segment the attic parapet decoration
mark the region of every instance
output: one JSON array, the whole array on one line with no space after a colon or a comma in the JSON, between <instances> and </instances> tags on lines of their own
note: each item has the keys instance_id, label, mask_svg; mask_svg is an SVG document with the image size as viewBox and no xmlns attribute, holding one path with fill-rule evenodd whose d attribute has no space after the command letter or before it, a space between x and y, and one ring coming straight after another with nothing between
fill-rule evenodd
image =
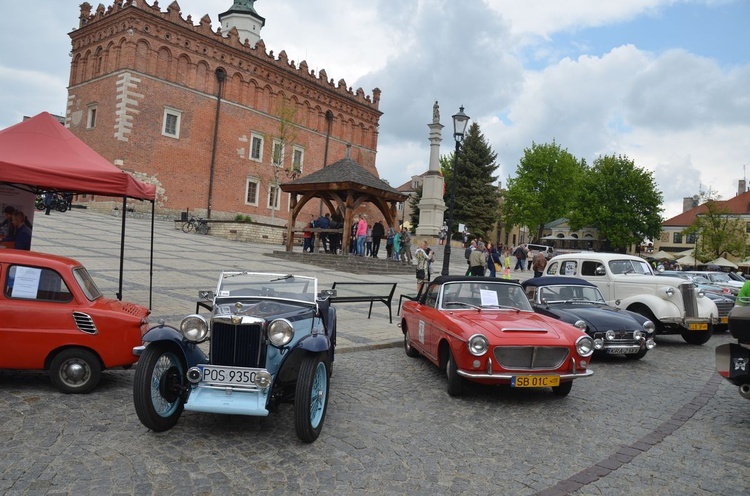
<instances>
[{"instance_id":1,"label":"attic parapet decoration","mask_svg":"<svg viewBox=\"0 0 750 496\"><path fill-rule=\"evenodd\" d=\"M215 41L234 49L241 50L250 56L270 62L279 69L293 73L331 90L352 97L373 109L378 109L381 91L378 87L372 90L372 96L366 94L361 87L354 90L347 86L343 78L336 84L333 78L329 79L325 69L318 70L317 77L314 70L310 70L305 60L301 61L297 67L294 61L289 60L285 51L281 51L277 57L273 56L273 51L267 52L266 47L262 39L257 42L255 47L250 47L248 43L240 41L238 31L233 27L224 38L220 27L214 32L210 17L206 14L200 20L198 25L194 25L190 14L186 18L182 18L180 6L177 1L170 2L166 12L162 12L156 0L150 6L146 0L115 0L113 4L105 9L101 3L92 14L92 5L87 2L80 4L79 28L87 27L113 14L128 8L137 8L152 15L156 15L183 28L189 29L197 34L208 37Z\"/></svg>"}]
</instances>

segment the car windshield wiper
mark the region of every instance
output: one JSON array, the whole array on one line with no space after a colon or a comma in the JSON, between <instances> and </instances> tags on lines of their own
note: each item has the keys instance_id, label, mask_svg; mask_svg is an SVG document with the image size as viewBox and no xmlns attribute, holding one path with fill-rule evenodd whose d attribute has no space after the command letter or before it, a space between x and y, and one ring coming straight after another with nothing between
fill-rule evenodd
<instances>
[{"instance_id":1,"label":"car windshield wiper","mask_svg":"<svg viewBox=\"0 0 750 496\"><path fill-rule=\"evenodd\" d=\"M455 305L481 310L481 307L465 302L459 301L449 301L451 302L446 302L445 301L444 306Z\"/></svg>"},{"instance_id":2,"label":"car windshield wiper","mask_svg":"<svg viewBox=\"0 0 750 496\"><path fill-rule=\"evenodd\" d=\"M291 274L287 274L287 275L274 279L268 282L273 282L281 280L285 280L295 277Z\"/></svg>"}]
</instances>

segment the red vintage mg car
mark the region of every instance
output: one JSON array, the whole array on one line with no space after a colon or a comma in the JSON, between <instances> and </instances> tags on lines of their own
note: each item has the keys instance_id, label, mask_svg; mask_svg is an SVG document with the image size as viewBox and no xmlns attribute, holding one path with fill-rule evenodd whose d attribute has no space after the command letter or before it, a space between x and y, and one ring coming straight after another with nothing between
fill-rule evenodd
<instances>
[{"instance_id":1,"label":"red vintage mg car","mask_svg":"<svg viewBox=\"0 0 750 496\"><path fill-rule=\"evenodd\" d=\"M118 367L129 367L139 359L133 352L133 348L142 345L142 335L147 331L149 309L138 305L104 298L86 269L78 262L68 258L35 252L0 248L0 282L2 289L0 296L0 369L49 370L52 383L64 393L88 393L97 386L103 369Z\"/></svg>"},{"instance_id":2,"label":"red vintage mg car","mask_svg":"<svg viewBox=\"0 0 750 496\"><path fill-rule=\"evenodd\" d=\"M592 376L593 372L587 367L595 347L592 338L574 326L534 312L520 284L496 278L443 276L435 279L417 300L405 302L402 309L401 327L404 334L404 346L406 354L411 357L422 355L446 372L448 394L454 396L461 395L466 380L484 384L505 384L515 387L551 388L556 395L565 396L571 391L573 379Z\"/></svg>"}]
</instances>

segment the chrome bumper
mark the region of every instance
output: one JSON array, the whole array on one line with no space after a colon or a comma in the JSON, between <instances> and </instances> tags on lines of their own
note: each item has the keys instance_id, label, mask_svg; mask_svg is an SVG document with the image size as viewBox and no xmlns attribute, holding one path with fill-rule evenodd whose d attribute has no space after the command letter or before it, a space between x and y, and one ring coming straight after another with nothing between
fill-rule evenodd
<instances>
[{"instance_id":1,"label":"chrome bumper","mask_svg":"<svg viewBox=\"0 0 750 496\"><path fill-rule=\"evenodd\" d=\"M512 380L513 377L522 375L526 376L531 375L559 375L561 380L575 379L580 378L589 377L593 374L593 370L587 369L577 373L558 374L554 372L545 373L537 372L528 372L530 373L521 372L513 374L505 374L507 373L497 374L474 373L458 370L457 373L463 377L471 379L507 380Z\"/></svg>"}]
</instances>

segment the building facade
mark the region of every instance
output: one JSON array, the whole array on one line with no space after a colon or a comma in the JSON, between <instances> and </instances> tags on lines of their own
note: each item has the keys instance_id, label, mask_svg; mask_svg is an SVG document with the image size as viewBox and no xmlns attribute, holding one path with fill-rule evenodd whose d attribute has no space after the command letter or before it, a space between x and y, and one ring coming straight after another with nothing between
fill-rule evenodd
<instances>
[{"instance_id":1,"label":"building facade","mask_svg":"<svg viewBox=\"0 0 750 496\"><path fill-rule=\"evenodd\" d=\"M214 30L207 14L195 24L190 16L183 18L176 0L162 12L156 2L117 0L109 7L81 4L79 27L70 33L72 44L66 123L71 131L108 160L134 176L157 187L157 211L176 214L188 209L196 214L221 219L243 214L260 221L283 224L288 219L289 196L278 189L279 184L315 171L348 155L372 174L378 176L375 164L378 137L380 89L375 88L369 96L360 88L352 91L343 78L336 83L324 71L311 71L305 61L291 62L284 51L267 51L259 32L266 21L253 9L254 0L237 1L219 17L222 26ZM318 214L318 207L310 206L310 214Z\"/></svg>"}]
</instances>

